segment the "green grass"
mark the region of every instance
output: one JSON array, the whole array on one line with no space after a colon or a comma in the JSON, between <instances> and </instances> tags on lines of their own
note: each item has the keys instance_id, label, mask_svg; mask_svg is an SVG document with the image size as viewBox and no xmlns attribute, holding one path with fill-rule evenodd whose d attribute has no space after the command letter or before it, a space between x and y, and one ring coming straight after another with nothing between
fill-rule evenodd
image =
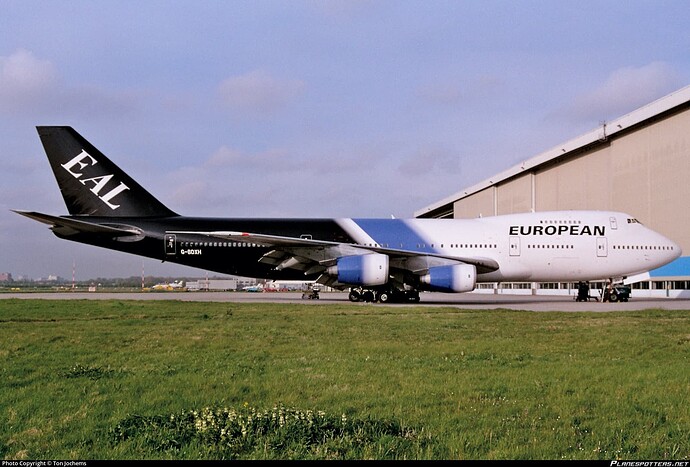
<instances>
[{"instance_id":1,"label":"green grass","mask_svg":"<svg viewBox=\"0 0 690 467\"><path fill-rule=\"evenodd\" d=\"M452 307L389 307L361 304L324 305L207 303L167 301L54 301L1 299L0 305L0 459L533 459L690 459L690 311L660 311L593 313L544 313L498 310L470 311ZM279 412L290 413L294 422L276 423Z\"/></svg>"}]
</instances>

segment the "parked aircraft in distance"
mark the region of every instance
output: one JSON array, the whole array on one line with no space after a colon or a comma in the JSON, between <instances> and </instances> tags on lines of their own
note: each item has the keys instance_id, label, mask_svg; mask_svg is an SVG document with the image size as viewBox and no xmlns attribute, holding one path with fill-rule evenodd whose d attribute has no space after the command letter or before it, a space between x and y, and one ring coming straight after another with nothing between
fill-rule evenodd
<instances>
[{"instance_id":1,"label":"parked aircraft in distance","mask_svg":"<svg viewBox=\"0 0 690 467\"><path fill-rule=\"evenodd\" d=\"M313 281L339 289L349 289L352 301L419 301L419 291L466 292L473 290L478 283L511 281L562 282L624 277L658 268L680 256L682 250L674 242L644 226L631 216L620 212L596 211L561 211L514 214L472 219L427 219L203 218L178 215L155 198L71 127L38 126L38 132L70 215L58 216L26 211L15 212L51 226L52 231L60 238L227 274L265 279Z\"/></svg>"},{"instance_id":2,"label":"parked aircraft in distance","mask_svg":"<svg viewBox=\"0 0 690 467\"><path fill-rule=\"evenodd\" d=\"M246 292L263 292L264 288L262 284L256 284L258 285L245 286L242 290Z\"/></svg>"},{"instance_id":3,"label":"parked aircraft in distance","mask_svg":"<svg viewBox=\"0 0 690 467\"><path fill-rule=\"evenodd\" d=\"M175 281L168 283L162 283L156 284L150 288L153 290L163 290L168 291L175 290L179 290L184 288L184 282L180 280L181 281Z\"/></svg>"}]
</instances>

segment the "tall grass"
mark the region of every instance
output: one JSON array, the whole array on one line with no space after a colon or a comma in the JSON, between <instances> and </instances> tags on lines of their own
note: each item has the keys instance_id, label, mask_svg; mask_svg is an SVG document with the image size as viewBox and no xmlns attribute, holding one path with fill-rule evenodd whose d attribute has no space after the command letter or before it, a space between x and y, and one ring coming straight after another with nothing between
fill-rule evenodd
<instances>
[{"instance_id":1,"label":"tall grass","mask_svg":"<svg viewBox=\"0 0 690 467\"><path fill-rule=\"evenodd\" d=\"M501 310L471 311L448 307L386 307L363 304L324 305L195 303L170 301L54 301L0 300L0 459L195 459L204 458L271 459L690 459L690 311L657 311L597 313L539 313ZM257 424L256 414L271 414L276 409L304 420L296 425ZM219 414L212 431L198 429L198 414ZM245 423L245 434L228 424L230 412Z\"/></svg>"}]
</instances>

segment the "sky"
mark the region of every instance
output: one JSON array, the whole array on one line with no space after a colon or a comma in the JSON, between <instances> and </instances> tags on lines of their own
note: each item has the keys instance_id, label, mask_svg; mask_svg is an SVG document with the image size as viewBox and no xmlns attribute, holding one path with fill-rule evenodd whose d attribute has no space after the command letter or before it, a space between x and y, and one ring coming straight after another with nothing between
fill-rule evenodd
<instances>
[{"instance_id":1,"label":"sky","mask_svg":"<svg viewBox=\"0 0 690 467\"><path fill-rule=\"evenodd\" d=\"M147 275L204 277L206 272L57 239L46 226L11 212L12 208L61 215L67 213L35 128L39 125L71 125L173 211L188 215L223 217L411 217L420 209L690 84L690 9L686 0L566 1L540 0L280 0L109 0L0 0L0 271L36 279L53 275L78 279Z\"/></svg>"}]
</instances>

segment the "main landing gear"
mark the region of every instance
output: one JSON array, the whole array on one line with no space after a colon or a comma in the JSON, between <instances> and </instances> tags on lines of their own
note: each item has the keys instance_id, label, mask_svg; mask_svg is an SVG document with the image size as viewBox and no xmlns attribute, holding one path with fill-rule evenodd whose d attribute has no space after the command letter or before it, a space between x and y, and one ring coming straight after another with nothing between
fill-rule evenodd
<instances>
[{"instance_id":1,"label":"main landing gear","mask_svg":"<svg viewBox=\"0 0 690 467\"><path fill-rule=\"evenodd\" d=\"M348 299L353 302L369 302L392 303L397 303L410 302L417 303L420 301L419 292L415 290L376 290L357 288L351 288Z\"/></svg>"}]
</instances>

